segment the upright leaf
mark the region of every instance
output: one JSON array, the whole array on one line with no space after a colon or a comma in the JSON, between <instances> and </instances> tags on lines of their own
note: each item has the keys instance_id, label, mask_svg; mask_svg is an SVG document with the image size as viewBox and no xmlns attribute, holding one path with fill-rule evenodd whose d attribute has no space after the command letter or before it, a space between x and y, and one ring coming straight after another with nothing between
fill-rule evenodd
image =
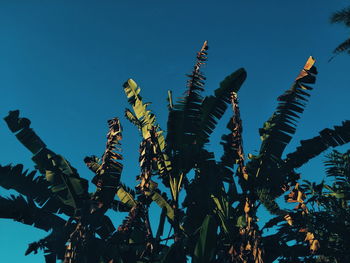
<instances>
[{"instance_id":1,"label":"upright leaf","mask_svg":"<svg viewBox=\"0 0 350 263\"><path fill-rule=\"evenodd\" d=\"M192 262L195 263L208 263L213 262L214 258L215 260L215 255L217 247L217 225L213 216L207 215L204 220L200 230L200 234L194 251L194 254Z\"/></svg>"},{"instance_id":2,"label":"upright leaf","mask_svg":"<svg viewBox=\"0 0 350 263\"><path fill-rule=\"evenodd\" d=\"M201 120L199 125L197 143L201 145L208 141L210 135L214 130L218 122L221 118L225 112L230 101L231 94L232 92L237 93L245 80L247 75L245 69L241 68L225 78L220 84L220 87L214 91L214 96L206 96L201 105Z\"/></svg>"},{"instance_id":3,"label":"upright leaf","mask_svg":"<svg viewBox=\"0 0 350 263\"><path fill-rule=\"evenodd\" d=\"M138 121L138 123L142 123L142 134L145 139L149 137L150 136L149 131L155 124L156 119L154 114L150 112L146 107L150 104L148 103L144 103L140 94L141 89L140 88L134 80L130 79L126 82L125 82L123 86L129 103L132 107L135 114L136 115L131 115L136 117ZM127 117L131 117L130 112ZM136 122L134 118L132 119Z\"/></svg>"},{"instance_id":4,"label":"upright leaf","mask_svg":"<svg viewBox=\"0 0 350 263\"><path fill-rule=\"evenodd\" d=\"M290 141L296 130L297 120L303 111L309 96L310 96L308 92L313 89L307 85L315 83L317 71L314 65L315 61L312 57L310 57L295 81L291 88L278 98L280 102L273 116L265 123L263 128L260 131L262 142L260 150L260 153L266 155L273 155L279 157L281 156L286 146Z\"/></svg>"},{"instance_id":5,"label":"upright leaf","mask_svg":"<svg viewBox=\"0 0 350 263\"><path fill-rule=\"evenodd\" d=\"M123 86L128 99L129 104L131 105L134 112L133 115L131 111L127 110L125 114L129 120L137 126L141 131L144 140L148 140L150 138L153 145L154 156L155 154L157 159L156 161L159 173L162 177L168 180L169 174L171 170L171 162L169 159L168 155L164 152L165 148L165 141L163 133L156 121L155 115L151 111L147 109L148 103L144 103L140 94L141 90L135 81L130 78Z\"/></svg>"},{"instance_id":6,"label":"upright leaf","mask_svg":"<svg viewBox=\"0 0 350 263\"><path fill-rule=\"evenodd\" d=\"M120 153L120 141L122 138L122 128L120 122L118 118L114 118L108 121L109 126L109 130L107 134L107 139L105 151L102 157L101 165L98 168L98 164L95 159L90 160L84 159L88 161L87 163L88 167L93 167L97 168L96 172L96 176L93 178L92 182L97 186L97 190L94 194L94 199L102 203L104 207L103 209L107 209L114 199L115 194L120 181L123 165L119 161L123 159Z\"/></svg>"},{"instance_id":7,"label":"upright leaf","mask_svg":"<svg viewBox=\"0 0 350 263\"><path fill-rule=\"evenodd\" d=\"M182 99L172 107L174 108L169 111L167 135L167 144L168 152L172 152L172 154L176 154L177 151L181 151L181 147L187 146L195 144L197 139L196 136L199 132L199 126L201 119L201 107L203 99L200 93L204 90L204 84L205 78L200 69L207 59L207 53L208 47L206 40L197 55L197 60L191 75L188 75L189 79L187 83L187 89Z\"/></svg>"}]
</instances>

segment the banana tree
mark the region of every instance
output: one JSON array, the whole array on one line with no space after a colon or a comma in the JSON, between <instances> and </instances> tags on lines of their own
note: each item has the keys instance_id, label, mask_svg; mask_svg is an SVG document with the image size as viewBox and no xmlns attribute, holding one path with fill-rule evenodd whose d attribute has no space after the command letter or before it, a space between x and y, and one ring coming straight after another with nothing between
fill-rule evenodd
<instances>
[{"instance_id":1,"label":"banana tree","mask_svg":"<svg viewBox=\"0 0 350 263\"><path fill-rule=\"evenodd\" d=\"M167 136L152 136L151 130L163 134L155 120L154 114L147 109L147 103L143 103L139 88L135 81L129 80L123 85L134 114L128 109L125 115L142 131L143 139L153 141L154 159L157 164L154 174L159 174L165 186L170 187L175 219L173 223L175 239L173 250L177 250L177 254L185 253L192 256L194 262L264 262L271 262L285 255L278 249L264 252L264 247L274 241L273 236L262 237L257 225L257 209L262 203L271 214L279 216L273 222L281 218L287 222L291 212L281 208L275 200L291 188L298 190L297 181L299 177L295 170L329 148L342 145L350 141L350 122L346 121L332 129L324 129L319 136L301 142L301 146L294 152L287 154L287 158L282 158L285 149L296 130L297 121L304 109L317 75L314 58L310 57L295 80L291 88L279 97L279 104L275 112L260 131L262 142L259 154L255 156L251 155L249 162L245 165L242 137L242 121L240 120L237 93L246 77L245 69L240 69L228 77L221 83L214 96L201 97L205 78L199 68L206 61L207 43L205 43L197 56L197 62L189 79L185 96L175 104L169 91L169 114L167 128ZM227 126L232 132L223 136L224 155L217 162L213 154L206 149L206 144L217 123L223 115L228 105L232 103L234 115ZM301 256L306 257L317 250L317 238L310 239L311 231L301 235L308 236L309 248L303 243ZM182 208L186 213L179 213L178 195L182 188L186 193ZM208 251L212 251L213 257L203 254L197 255L204 243ZM209 242L205 242L205 235L201 233L212 232ZM192 180L188 176L192 170L195 174ZM305 209L304 205L300 205L302 213Z\"/></svg>"},{"instance_id":2,"label":"banana tree","mask_svg":"<svg viewBox=\"0 0 350 263\"><path fill-rule=\"evenodd\" d=\"M295 170L330 147L342 145L350 141L350 121L331 129L325 129L316 137L301 142L301 146L284 158L284 150L295 132L297 120L303 111L317 74L314 58L309 58L289 90L279 97L279 104L275 112L260 131L262 142L259 155L244 155L242 132L243 123L240 117L238 93L246 78L246 71L242 68L226 77L212 95L203 97L205 78L201 68L207 59L208 43L205 42L196 57L196 62L189 78L184 96L174 103L172 91L168 91L169 111L166 133L162 130L149 106L140 95L141 89L135 81L130 79L124 83L123 88L131 108L125 110L125 117L141 131L139 164L140 170L135 188L131 189L123 184L121 178L122 169L120 147L122 127L118 118L109 121L106 148L101 158L94 155L86 157L83 161L95 175L91 182L97 187L94 193L88 193L88 181L80 177L78 173L66 159L50 150L31 128L29 119L19 117L19 111L12 111L5 119L10 129L22 144L32 152L37 171L27 173L21 165L0 167L0 186L17 191L21 195L0 199L0 217L13 219L50 232L48 236L29 245L26 255L43 248L46 262L51 263L62 260L66 263L95 262L102 263L129 262L142 263L151 262L164 263L187 262L190 257L193 263L236 262L272 262L277 259L286 260L292 256L311 258L317 255L320 236L307 225L306 207L303 188L298 185L299 176ZM218 158L206 148L211 135L230 105L233 115L228 124L229 133L222 136L223 155ZM258 207L263 204L274 217L267 227L278 225L284 222L281 240L278 235L263 236L258 224ZM281 207L275 200L290 190L289 199L298 202L298 214ZM127 214L120 227L114 226L113 219L106 215L108 209ZM153 201L159 208L159 217L151 217L149 208ZM289 235L304 240L291 247L286 245ZM151 226L151 220L158 220L158 228L155 232ZM163 235L166 223L172 231L168 236ZM306 231L298 232L302 227Z\"/></svg>"}]
</instances>

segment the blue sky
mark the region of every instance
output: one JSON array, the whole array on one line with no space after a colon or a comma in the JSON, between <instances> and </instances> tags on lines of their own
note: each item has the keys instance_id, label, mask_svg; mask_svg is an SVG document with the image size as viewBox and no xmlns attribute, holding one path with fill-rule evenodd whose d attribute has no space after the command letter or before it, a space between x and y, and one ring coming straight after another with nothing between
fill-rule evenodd
<instances>
[{"instance_id":1,"label":"blue sky","mask_svg":"<svg viewBox=\"0 0 350 263\"><path fill-rule=\"evenodd\" d=\"M22 115L32 119L32 126L52 150L65 156L79 171L82 177L91 179L92 175L82 161L84 156L93 154L100 155L104 150L107 120L115 116L121 117L124 128L123 151L125 168L122 180L132 187L138 170L137 158L139 138L137 132L123 117L123 110L128 106L122 88L123 82L129 78L136 80L142 88L142 94L146 101L152 101L151 109L155 112L162 127L166 128L166 90L172 90L175 97L180 97L185 88L186 80L185 74L190 72L194 63L195 54L205 40L209 41L209 57L207 65L203 70L207 77L206 94L210 94L224 77L240 67L244 67L249 75L239 94L244 130L244 141L246 153L254 153L260 146L258 130L275 109L277 96L289 87L310 54L316 58L319 75L309 103L300 122L293 142L286 152L294 150L299 140L315 136L324 128L333 126L350 117L348 105L350 76L348 72L350 57L342 54L328 64L334 47L349 35L349 30L339 25L329 25L329 17L332 12L348 5L349 1L275 1L233 1L177 1L163 0L135 1L40 1L0 0L0 77L1 97L0 116L5 117L9 110L20 109ZM19 262L44 262L42 255L23 257L27 244L44 237L45 233L9 220L0 220L0 252L4 261ZM28 168L32 168L30 153L18 143L3 121L0 122L1 164L22 163ZM305 179L320 181L325 175L319 157L301 170ZM209 146L213 151L222 151L218 145L221 134L227 130L220 124ZM122 217L116 217L114 221L117 226ZM6 191L0 190L0 194L6 195Z\"/></svg>"}]
</instances>

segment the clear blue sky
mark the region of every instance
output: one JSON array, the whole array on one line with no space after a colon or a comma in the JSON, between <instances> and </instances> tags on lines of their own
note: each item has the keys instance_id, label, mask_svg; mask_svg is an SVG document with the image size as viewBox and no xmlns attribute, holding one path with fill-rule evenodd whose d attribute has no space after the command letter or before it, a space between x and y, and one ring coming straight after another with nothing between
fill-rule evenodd
<instances>
[{"instance_id":1,"label":"clear blue sky","mask_svg":"<svg viewBox=\"0 0 350 263\"><path fill-rule=\"evenodd\" d=\"M0 116L4 118L9 110L21 109L22 115L32 119L32 126L52 150L65 156L80 172L81 176L91 179L92 175L81 160L87 155L103 153L107 129L106 120L115 116L120 116L124 125L123 154L125 158L123 180L131 187L138 172L137 158L139 137L137 131L122 118L127 103L121 85L130 76L140 84L145 100L152 101L151 109L155 112L162 127L166 127L166 93L170 88L177 98L184 91L186 80L185 74L191 72L195 54L205 40L209 41L209 59L204 71L207 77L206 94L210 94L224 77L240 67L245 67L249 75L239 94L244 128L244 141L247 154L259 149L260 142L258 130L275 109L277 96L288 89L309 55L313 55L317 60L319 76L309 104L300 123L295 139L287 151L293 150L299 140L315 136L321 129L332 126L350 118L350 111L348 107L350 76L349 72L350 56L342 55L328 63L333 48L348 36L349 31L343 27L329 24L329 17L331 13L349 4L348 1L305 0L287 1L245 1L241 0L211 1L172 1L168 0L126 1L117 0L111 1L40 1L0 0L0 81L1 97ZM0 219L0 251L3 262L44 262L42 255L23 257L27 244L44 237L46 233L12 221ZM33 168L29 152L17 142L4 123L0 120L1 164L22 163L28 168ZM318 158L301 170L305 179L321 180L325 174L319 164L322 158ZM218 143L221 134L226 131L222 124L215 133L210 147L214 150L219 149ZM114 221L117 226L122 218L116 216ZM6 195L6 191L0 190L0 194Z\"/></svg>"}]
</instances>

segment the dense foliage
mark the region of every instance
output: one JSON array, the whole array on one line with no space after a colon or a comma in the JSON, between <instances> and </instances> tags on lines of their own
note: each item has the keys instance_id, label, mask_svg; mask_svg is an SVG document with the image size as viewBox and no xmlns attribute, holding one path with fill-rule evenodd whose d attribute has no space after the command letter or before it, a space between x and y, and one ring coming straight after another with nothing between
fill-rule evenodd
<instances>
[{"instance_id":1,"label":"dense foliage","mask_svg":"<svg viewBox=\"0 0 350 263\"><path fill-rule=\"evenodd\" d=\"M342 154L334 151L327 159L327 174L334 179L333 184L301 183L300 176L295 170L329 148L342 145L350 141L350 120L330 129L325 129L313 138L303 141L295 151L286 155L284 151L296 130L296 124L305 107L317 75L314 58L310 57L290 88L279 97L277 109L259 131L262 141L259 153L246 160L242 140L242 125L237 94L246 78L246 72L242 67L224 79L213 95L202 97L205 79L200 67L206 62L208 46L206 41L198 53L196 63L189 78L184 96L175 104L169 91L169 113L166 136L140 94L141 90L134 80L129 79L123 86L131 108L125 111L125 117L139 129L141 135L138 183L133 191L122 183L122 157L120 153L122 130L118 117L109 121L106 149L101 158L89 156L84 159L87 166L95 175L91 183L97 187L94 193L88 193L88 181L80 177L76 169L62 156L51 151L32 129L30 121L20 116L18 111L11 111L5 120L9 128L26 148L32 152L36 171L32 172L23 171L23 165L0 166L0 186L17 191L20 195L7 198L0 197L0 217L13 219L49 232L48 236L29 245L26 254L43 249L46 263L53 263L60 259L67 263L177 263L191 261L195 263L236 262L327 262L343 262L350 255L346 248L349 243L349 181L350 173L349 152ZM227 124L228 133L222 136L223 155L219 158L207 149L210 136L228 107L232 106L233 116ZM258 225L257 211L261 205L265 206L272 218L261 230ZM159 206L158 229L151 229L149 209L152 202ZM114 226L113 219L105 214L109 210L127 214L120 227ZM287 202L297 203L295 209L287 209L276 199L284 195ZM263 235L263 229L273 228L272 234ZM172 230L168 236L163 233L166 225ZM180 191L185 197L182 203L179 199Z\"/></svg>"}]
</instances>

